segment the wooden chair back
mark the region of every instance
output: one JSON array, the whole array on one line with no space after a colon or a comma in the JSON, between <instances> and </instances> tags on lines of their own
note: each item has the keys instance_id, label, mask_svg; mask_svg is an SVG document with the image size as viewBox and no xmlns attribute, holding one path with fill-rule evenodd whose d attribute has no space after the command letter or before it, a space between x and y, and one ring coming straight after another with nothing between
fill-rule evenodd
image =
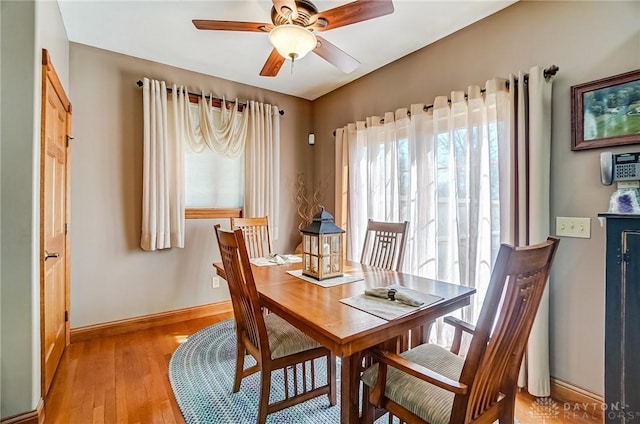
<instances>
[{"instance_id":1,"label":"wooden chair back","mask_svg":"<svg viewBox=\"0 0 640 424\"><path fill-rule=\"evenodd\" d=\"M232 302L238 337L242 337L251 342L254 356L261 357L266 361L271 357L267 332L261 307L242 231L238 229L231 232L220 229L220 225L216 225L215 230Z\"/></svg>"},{"instance_id":2,"label":"wooden chair back","mask_svg":"<svg viewBox=\"0 0 640 424\"><path fill-rule=\"evenodd\" d=\"M545 242L531 246L516 248L503 244L500 248L486 295L470 345L460 377L460 382L466 384L469 389L466 395L459 394L455 396L450 423L473 422L486 413L504 396L511 402L514 401L518 375L528 338L543 295L559 240L554 238L548 238Z\"/></svg>"},{"instance_id":3,"label":"wooden chair back","mask_svg":"<svg viewBox=\"0 0 640 424\"><path fill-rule=\"evenodd\" d=\"M403 263L405 249L409 222L405 221L400 223L375 221L369 218L360 263L380 268L391 270L400 271Z\"/></svg>"},{"instance_id":4,"label":"wooden chair back","mask_svg":"<svg viewBox=\"0 0 640 424\"><path fill-rule=\"evenodd\" d=\"M248 252L249 258L265 257L270 253L272 253L272 249L269 231L268 219L265 215L264 217L244 218L231 218L231 230L240 229L242 232Z\"/></svg>"}]
</instances>

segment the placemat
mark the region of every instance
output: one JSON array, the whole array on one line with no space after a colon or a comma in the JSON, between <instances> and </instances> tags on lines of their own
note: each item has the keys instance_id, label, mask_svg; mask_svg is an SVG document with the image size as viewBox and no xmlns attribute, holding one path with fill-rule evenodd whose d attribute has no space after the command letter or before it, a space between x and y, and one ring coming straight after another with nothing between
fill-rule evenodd
<instances>
[{"instance_id":1,"label":"placemat","mask_svg":"<svg viewBox=\"0 0 640 424\"><path fill-rule=\"evenodd\" d=\"M442 297L427 293L420 292L415 290L403 288L403 291L410 292L412 297L422 300L424 304L417 307L404 304L397 301L361 294L339 300L343 303L386 320L393 320L415 311L426 307L443 299Z\"/></svg>"},{"instance_id":2,"label":"placemat","mask_svg":"<svg viewBox=\"0 0 640 424\"><path fill-rule=\"evenodd\" d=\"M363 280L363 277L349 275L344 273L342 277L336 277L323 280L318 280L312 277L307 276L302 274L302 270L293 270L291 271L287 271L289 274L308 282L325 287L330 287L353 282Z\"/></svg>"}]
</instances>

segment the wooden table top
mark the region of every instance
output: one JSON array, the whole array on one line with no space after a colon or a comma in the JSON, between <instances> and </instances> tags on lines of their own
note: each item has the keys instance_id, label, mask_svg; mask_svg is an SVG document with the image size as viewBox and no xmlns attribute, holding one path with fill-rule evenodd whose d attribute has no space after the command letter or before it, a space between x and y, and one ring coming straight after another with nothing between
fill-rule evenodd
<instances>
[{"instance_id":1,"label":"wooden table top","mask_svg":"<svg viewBox=\"0 0 640 424\"><path fill-rule=\"evenodd\" d=\"M300 269L301 264L252 267L257 289L264 305L293 324L341 357L345 357L387 340L401 332L421 325L469 304L471 295L475 294L475 289L392 271L383 270L366 266L355 262L346 262L344 273L356 276L363 276L363 280L326 288L303 280L287 273L288 270ZM442 297L442 301L405 316L388 321L340 302L340 299L362 294L366 288L386 286L395 284ZM213 265L223 279L225 274L221 262Z\"/></svg>"}]
</instances>

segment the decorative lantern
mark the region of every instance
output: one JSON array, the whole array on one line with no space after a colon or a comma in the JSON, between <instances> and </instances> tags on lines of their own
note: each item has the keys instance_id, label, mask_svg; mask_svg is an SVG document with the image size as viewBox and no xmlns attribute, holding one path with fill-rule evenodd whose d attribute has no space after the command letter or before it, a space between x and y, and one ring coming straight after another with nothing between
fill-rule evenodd
<instances>
[{"instance_id":1,"label":"decorative lantern","mask_svg":"<svg viewBox=\"0 0 640 424\"><path fill-rule=\"evenodd\" d=\"M343 275L343 234L345 231L335 225L333 216L327 212L322 207L322 211L314 216L311 224L301 230L303 240L302 241L303 258L302 265L302 274L321 280L334 277L339 277Z\"/></svg>"}]
</instances>

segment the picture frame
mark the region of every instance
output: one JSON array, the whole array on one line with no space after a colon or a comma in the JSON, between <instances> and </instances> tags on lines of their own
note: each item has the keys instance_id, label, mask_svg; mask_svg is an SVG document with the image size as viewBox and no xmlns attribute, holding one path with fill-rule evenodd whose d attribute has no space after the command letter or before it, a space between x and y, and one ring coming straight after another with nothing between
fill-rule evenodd
<instances>
[{"instance_id":1,"label":"picture frame","mask_svg":"<svg viewBox=\"0 0 640 424\"><path fill-rule=\"evenodd\" d=\"M640 143L640 69L578 85L571 86L572 151L609 147Z\"/></svg>"}]
</instances>

